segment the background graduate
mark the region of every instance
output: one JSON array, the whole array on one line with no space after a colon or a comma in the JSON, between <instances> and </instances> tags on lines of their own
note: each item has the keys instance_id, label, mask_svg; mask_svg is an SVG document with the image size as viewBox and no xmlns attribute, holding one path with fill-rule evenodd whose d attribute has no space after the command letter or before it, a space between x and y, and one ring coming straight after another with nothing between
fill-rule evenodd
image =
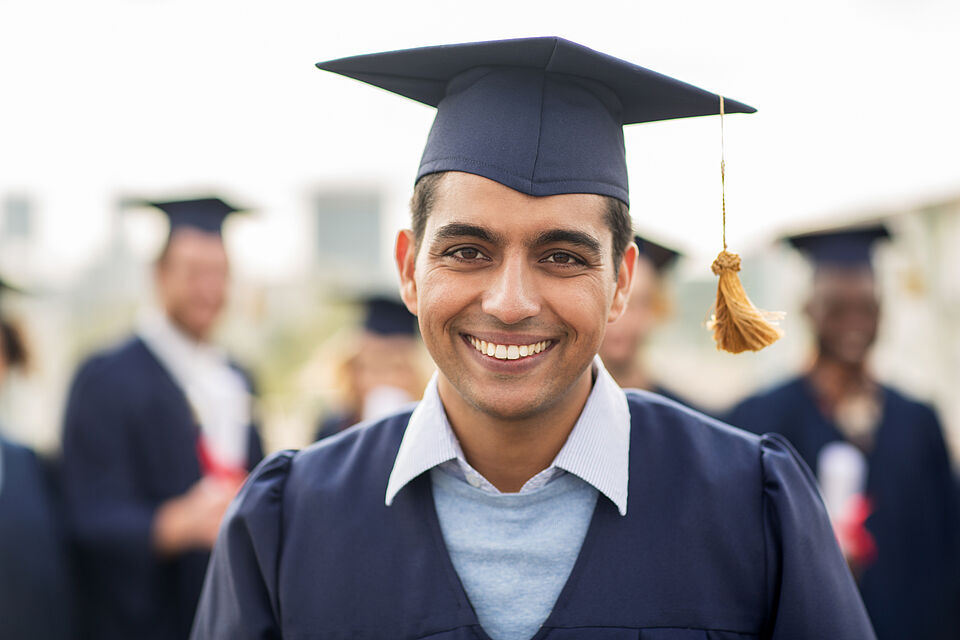
<instances>
[{"instance_id":1,"label":"background graduate","mask_svg":"<svg viewBox=\"0 0 960 640\"><path fill-rule=\"evenodd\" d=\"M31 450L5 439L0 428L0 639L71 640L75 638L73 601L66 541L61 514L49 468ZM0 390L9 372L26 367L29 361L27 346L19 328L4 315L3 296L13 288L0 278Z\"/></svg>"},{"instance_id":2,"label":"background graduate","mask_svg":"<svg viewBox=\"0 0 960 640\"><path fill-rule=\"evenodd\" d=\"M629 212L622 124L718 112L719 96L555 37L424 48L344 59L319 65L438 107L412 198L412 228L398 233L395 253L404 303L417 316L424 341L438 369L417 407L350 430L298 452L281 452L263 463L235 501L216 544L193 634L194 639L361 638L454 640L754 638L873 638L872 631L809 474L778 435L760 439L653 395L621 390L596 356L607 324L624 312L637 260ZM745 105L727 100L727 111L751 111Z\"/></svg>"},{"instance_id":3,"label":"background graduate","mask_svg":"<svg viewBox=\"0 0 960 640\"><path fill-rule=\"evenodd\" d=\"M251 419L251 386L248 378L209 340L225 303L228 284L228 262L221 234L222 220L235 209L217 198L152 203L170 218L170 235L154 268L158 308L143 313L133 336L121 344L91 357L77 370L66 408L63 438L63 484L71 531L77 546L85 637L99 639L182 639L188 635L211 548L224 510L247 473L262 457L260 441Z\"/></svg>"},{"instance_id":4,"label":"background graduate","mask_svg":"<svg viewBox=\"0 0 960 640\"><path fill-rule=\"evenodd\" d=\"M638 262L628 305L621 317L607 327L599 354L606 368L621 387L649 390L681 402L686 402L661 385L647 369L644 359L644 348L652 333L670 311L664 279L680 255L675 251L636 234L634 240L639 249Z\"/></svg>"},{"instance_id":5,"label":"background graduate","mask_svg":"<svg viewBox=\"0 0 960 640\"><path fill-rule=\"evenodd\" d=\"M743 401L730 412L730 423L759 433L773 430L786 436L818 477L849 564L857 576L864 601L880 639L920 638L941 639L960 637L957 621L960 534L956 494L940 424L934 411L875 379L869 368L869 354L877 335L880 307L870 253L875 242L889 236L885 226L831 230L791 237L788 241L810 259L815 267L811 296L805 308L816 342L815 360L805 373Z\"/></svg>"},{"instance_id":6,"label":"background graduate","mask_svg":"<svg viewBox=\"0 0 960 640\"><path fill-rule=\"evenodd\" d=\"M340 406L324 417L315 436L317 440L333 435L361 421L380 418L419 398L428 378L421 366L421 347L417 336L416 319L398 298L374 294L363 299L364 316L360 332L341 352L335 366L335 380L340 392Z\"/></svg>"}]
</instances>

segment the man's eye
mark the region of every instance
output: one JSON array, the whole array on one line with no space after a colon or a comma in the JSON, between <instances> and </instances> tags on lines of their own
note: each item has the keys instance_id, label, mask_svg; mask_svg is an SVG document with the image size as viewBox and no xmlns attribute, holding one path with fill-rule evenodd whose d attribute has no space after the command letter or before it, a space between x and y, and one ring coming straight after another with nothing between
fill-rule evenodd
<instances>
[{"instance_id":1,"label":"man's eye","mask_svg":"<svg viewBox=\"0 0 960 640\"><path fill-rule=\"evenodd\" d=\"M570 253L557 251L559 252L554 252L548 255L544 260L546 262L562 265L581 265L585 263Z\"/></svg>"},{"instance_id":2,"label":"man's eye","mask_svg":"<svg viewBox=\"0 0 960 640\"><path fill-rule=\"evenodd\" d=\"M455 258L461 260L471 261L483 258L483 254L477 249L473 247L464 247L455 250L449 254Z\"/></svg>"}]
</instances>

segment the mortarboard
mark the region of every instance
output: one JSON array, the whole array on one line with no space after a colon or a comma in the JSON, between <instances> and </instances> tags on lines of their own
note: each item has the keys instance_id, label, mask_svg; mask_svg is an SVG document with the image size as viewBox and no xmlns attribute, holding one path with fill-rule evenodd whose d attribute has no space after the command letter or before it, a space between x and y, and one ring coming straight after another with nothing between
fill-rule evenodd
<instances>
[{"instance_id":1,"label":"mortarboard","mask_svg":"<svg viewBox=\"0 0 960 640\"><path fill-rule=\"evenodd\" d=\"M246 210L236 208L220 199L215 197L170 201L146 201L141 203L160 209L166 214L170 222L170 233L179 228L192 228L208 233L220 235L222 224L225 218L233 213Z\"/></svg>"},{"instance_id":2,"label":"mortarboard","mask_svg":"<svg viewBox=\"0 0 960 640\"><path fill-rule=\"evenodd\" d=\"M417 319L406 307L403 303L396 299L380 295L364 298L365 313L363 325L364 329L372 333L384 336L416 336Z\"/></svg>"},{"instance_id":3,"label":"mortarboard","mask_svg":"<svg viewBox=\"0 0 960 640\"><path fill-rule=\"evenodd\" d=\"M438 46L349 57L316 64L321 69L344 75L438 108L416 178L442 171L462 171L482 176L529 195L541 196L571 193L590 193L612 196L628 204L628 185L622 125L719 113L719 96L672 78L557 37L542 37ZM754 108L725 98L726 112L754 112Z\"/></svg>"},{"instance_id":4,"label":"mortarboard","mask_svg":"<svg viewBox=\"0 0 960 640\"><path fill-rule=\"evenodd\" d=\"M875 242L890 237L890 232L884 224L871 225L821 231L791 236L786 239L793 247L803 253L816 267L829 266L845 268L871 267L871 251Z\"/></svg>"},{"instance_id":5,"label":"mortarboard","mask_svg":"<svg viewBox=\"0 0 960 640\"><path fill-rule=\"evenodd\" d=\"M634 239L639 249L639 255L647 258L653 265L658 274L662 274L664 270L670 267L680 255L680 253L643 237L635 234Z\"/></svg>"}]
</instances>

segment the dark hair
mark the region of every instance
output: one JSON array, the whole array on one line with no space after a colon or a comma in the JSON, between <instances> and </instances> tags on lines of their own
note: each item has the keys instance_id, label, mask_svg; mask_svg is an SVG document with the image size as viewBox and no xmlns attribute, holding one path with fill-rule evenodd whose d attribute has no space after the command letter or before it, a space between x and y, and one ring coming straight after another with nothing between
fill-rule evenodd
<instances>
[{"instance_id":1,"label":"dark hair","mask_svg":"<svg viewBox=\"0 0 960 640\"><path fill-rule=\"evenodd\" d=\"M11 323L0 320L0 357L4 358L10 368L20 367L25 368L28 363L28 352L21 333L17 327Z\"/></svg>"},{"instance_id":2,"label":"dark hair","mask_svg":"<svg viewBox=\"0 0 960 640\"><path fill-rule=\"evenodd\" d=\"M427 174L416 183L410 204L411 214L411 223L416 246L418 250L424 234L428 216L435 202L440 182L445 172ZM612 250L614 261L614 273L619 274L619 267L626 249L633 240L632 223L627 205L618 199L608 196L602 196L606 202L606 208L605 217L612 234Z\"/></svg>"}]
</instances>

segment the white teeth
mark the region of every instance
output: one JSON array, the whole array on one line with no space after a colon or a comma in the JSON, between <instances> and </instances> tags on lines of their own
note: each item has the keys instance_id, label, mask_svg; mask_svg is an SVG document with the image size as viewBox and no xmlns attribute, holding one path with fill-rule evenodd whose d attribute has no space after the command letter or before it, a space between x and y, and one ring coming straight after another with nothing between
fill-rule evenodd
<instances>
[{"instance_id":1,"label":"white teeth","mask_svg":"<svg viewBox=\"0 0 960 640\"><path fill-rule=\"evenodd\" d=\"M469 336L469 341L479 352L491 357L503 360L515 360L531 356L542 352L553 342L548 340L526 345L509 345L497 344Z\"/></svg>"}]
</instances>

